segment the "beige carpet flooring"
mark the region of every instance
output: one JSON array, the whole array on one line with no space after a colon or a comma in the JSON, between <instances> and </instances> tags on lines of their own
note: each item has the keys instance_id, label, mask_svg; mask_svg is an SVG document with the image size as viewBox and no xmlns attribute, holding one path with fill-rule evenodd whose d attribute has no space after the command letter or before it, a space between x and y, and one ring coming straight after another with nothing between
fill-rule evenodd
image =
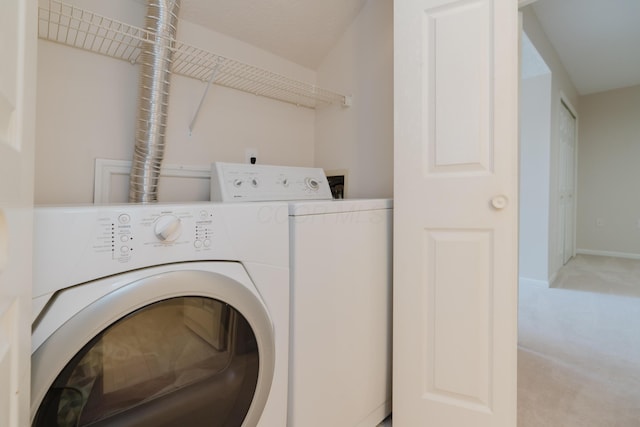
<instances>
[{"instance_id":1,"label":"beige carpet flooring","mask_svg":"<svg viewBox=\"0 0 640 427\"><path fill-rule=\"evenodd\" d=\"M640 427L640 260L634 260L584 255L578 255L561 270L551 289L522 285L520 289L519 324L518 400L518 427Z\"/></svg>"}]
</instances>

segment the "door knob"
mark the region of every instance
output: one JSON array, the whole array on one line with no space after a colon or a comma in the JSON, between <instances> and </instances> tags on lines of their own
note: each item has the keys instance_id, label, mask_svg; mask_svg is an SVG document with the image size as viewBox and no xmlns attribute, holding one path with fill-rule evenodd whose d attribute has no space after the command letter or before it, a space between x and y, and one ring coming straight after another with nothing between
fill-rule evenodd
<instances>
[{"instance_id":1,"label":"door knob","mask_svg":"<svg viewBox=\"0 0 640 427\"><path fill-rule=\"evenodd\" d=\"M493 198L492 197L491 204L495 209L499 210L503 209L507 206L508 200L506 196L497 196Z\"/></svg>"}]
</instances>

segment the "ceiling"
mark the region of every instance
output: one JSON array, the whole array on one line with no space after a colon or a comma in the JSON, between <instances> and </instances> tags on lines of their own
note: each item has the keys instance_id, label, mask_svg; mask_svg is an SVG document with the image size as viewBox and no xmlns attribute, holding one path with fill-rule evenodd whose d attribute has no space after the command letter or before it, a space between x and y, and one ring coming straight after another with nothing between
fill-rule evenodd
<instances>
[{"instance_id":1,"label":"ceiling","mask_svg":"<svg viewBox=\"0 0 640 427\"><path fill-rule=\"evenodd\" d=\"M544 31L559 55L579 94L583 95L640 84L640 0L537 0L532 6Z\"/></svg>"},{"instance_id":2,"label":"ceiling","mask_svg":"<svg viewBox=\"0 0 640 427\"><path fill-rule=\"evenodd\" d=\"M228 35L278 55L307 68L316 69L363 7L367 0L182 0L180 8L180 17L186 20Z\"/></svg>"},{"instance_id":3,"label":"ceiling","mask_svg":"<svg viewBox=\"0 0 640 427\"><path fill-rule=\"evenodd\" d=\"M640 84L640 0L519 0L525 3L533 3L533 8L546 34L558 53L578 92L583 95L612 89ZM266 50L306 67L316 69L368 0L182 0L180 13L182 18L225 34Z\"/></svg>"}]
</instances>

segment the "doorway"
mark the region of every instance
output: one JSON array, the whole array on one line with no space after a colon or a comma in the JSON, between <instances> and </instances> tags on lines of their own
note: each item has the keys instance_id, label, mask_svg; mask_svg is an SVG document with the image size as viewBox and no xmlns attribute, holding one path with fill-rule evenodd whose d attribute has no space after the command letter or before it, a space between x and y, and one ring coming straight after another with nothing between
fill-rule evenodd
<instances>
[{"instance_id":1,"label":"doorway","mask_svg":"<svg viewBox=\"0 0 640 427\"><path fill-rule=\"evenodd\" d=\"M554 85L551 69L523 30L521 39L520 116L520 173L519 282L549 287L559 269L575 255L576 197L577 113L566 95Z\"/></svg>"}]
</instances>

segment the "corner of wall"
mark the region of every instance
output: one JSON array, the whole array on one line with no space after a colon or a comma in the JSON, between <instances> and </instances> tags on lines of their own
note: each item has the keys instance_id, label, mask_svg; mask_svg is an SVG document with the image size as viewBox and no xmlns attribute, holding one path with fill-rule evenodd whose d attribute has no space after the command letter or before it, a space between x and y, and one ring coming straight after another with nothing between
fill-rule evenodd
<instances>
[{"instance_id":1,"label":"corner of wall","mask_svg":"<svg viewBox=\"0 0 640 427\"><path fill-rule=\"evenodd\" d=\"M393 192L393 3L385 1L368 1L339 41L329 53L317 71L318 85L353 95L353 105L349 107L330 107L316 110L314 165L330 170L349 170L349 187L346 197L391 197Z\"/></svg>"}]
</instances>

